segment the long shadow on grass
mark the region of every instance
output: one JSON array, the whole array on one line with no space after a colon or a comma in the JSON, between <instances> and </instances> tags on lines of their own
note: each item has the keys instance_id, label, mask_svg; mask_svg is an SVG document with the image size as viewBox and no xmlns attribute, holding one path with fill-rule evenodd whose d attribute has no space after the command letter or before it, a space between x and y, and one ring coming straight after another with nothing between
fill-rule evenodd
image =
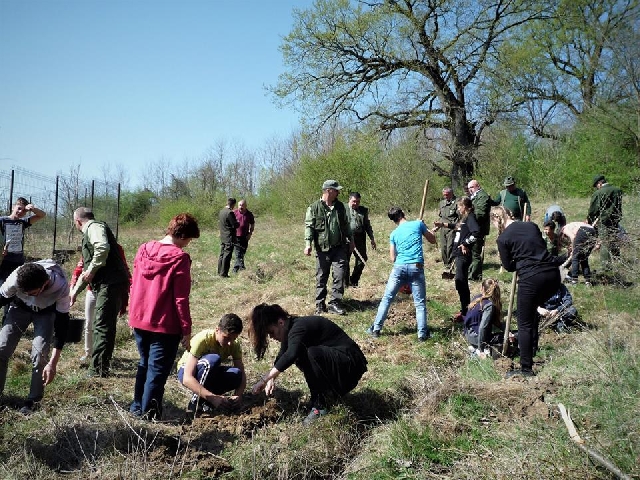
<instances>
[{"instance_id":1,"label":"long shadow on grass","mask_svg":"<svg viewBox=\"0 0 640 480\"><path fill-rule=\"evenodd\" d=\"M429 329L432 339L435 338L440 340L445 339L449 339L455 336L458 336L459 334L456 330L449 327L439 327L429 326ZM400 327L395 327L389 331L385 331L384 334L390 336L406 336L417 335L417 332L415 326L404 325Z\"/></svg>"},{"instance_id":2,"label":"long shadow on grass","mask_svg":"<svg viewBox=\"0 0 640 480\"><path fill-rule=\"evenodd\" d=\"M379 299L375 300L366 300L348 299L344 299L343 304L347 311L360 311L377 310L379 302Z\"/></svg>"},{"instance_id":3,"label":"long shadow on grass","mask_svg":"<svg viewBox=\"0 0 640 480\"><path fill-rule=\"evenodd\" d=\"M367 387L343 397L342 401L349 409L356 418L358 422L364 425L368 425L382 423L396 418L400 411L407 406L407 403L410 398L410 393L401 388L395 391L393 395L383 394Z\"/></svg>"},{"instance_id":4,"label":"long shadow on grass","mask_svg":"<svg viewBox=\"0 0 640 480\"><path fill-rule=\"evenodd\" d=\"M34 457L53 470L69 472L97 468L102 457L109 457L117 453L128 457L143 470L152 462L157 469L158 463L171 466L175 458L183 456L196 457L206 454L217 454L223 449L225 444L235 441L237 436L224 431L220 432L212 431L207 432L207 441L187 442L175 435L159 431L151 425L140 425L136 423L127 428L119 424L104 425L99 428L85 426L81 424L60 426L56 430L53 442L45 445L34 441L30 446Z\"/></svg>"}]
</instances>

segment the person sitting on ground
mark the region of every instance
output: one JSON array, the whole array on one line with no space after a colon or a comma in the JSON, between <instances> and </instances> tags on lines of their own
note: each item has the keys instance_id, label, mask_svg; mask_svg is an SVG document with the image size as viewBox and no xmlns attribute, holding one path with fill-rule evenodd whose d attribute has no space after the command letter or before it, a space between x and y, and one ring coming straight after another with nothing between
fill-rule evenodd
<instances>
[{"instance_id":1,"label":"person sitting on ground","mask_svg":"<svg viewBox=\"0 0 640 480\"><path fill-rule=\"evenodd\" d=\"M303 423L309 424L327 413L331 397L345 395L356 387L363 374L367 371L367 360L357 344L337 325L324 317L318 316L298 317L290 314L277 304L269 305L263 303L255 307L249 315L249 336L255 353L258 359L262 359L266 353L269 337L281 343L273 368L254 385L252 390L254 394L264 390L268 396L274 392L276 378L294 364L302 371L311 394L310 402L311 410Z\"/></svg>"},{"instance_id":2,"label":"person sitting on ground","mask_svg":"<svg viewBox=\"0 0 640 480\"><path fill-rule=\"evenodd\" d=\"M242 320L236 315L232 313L224 314L215 329L205 329L192 337L190 349L184 353L178 364L178 381L194 393L187 407L188 413L215 407L229 407L238 406L241 402L246 385L246 377L242 357L242 349L238 338L243 328ZM233 359L233 366L226 366L221 363L229 358ZM232 396L224 396L225 392L234 391Z\"/></svg>"},{"instance_id":3,"label":"person sitting on ground","mask_svg":"<svg viewBox=\"0 0 640 480\"><path fill-rule=\"evenodd\" d=\"M498 346L502 344L503 332L504 328L501 321L502 306L501 299L501 291L497 280L489 278L483 281L481 285L481 293L475 296L469 305L468 311L464 318L463 329L463 334L471 346L475 347L478 356L485 357L489 354L489 347L493 345Z\"/></svg>"},{"instance_id":4,"label":"person sitting on ground","mask_svg":"<svg viewBox=\"0 0 640 480\"><path fill-rule=\"evenodd\" d=\"M536 309L541 317L540 326L540 330L550 326L559 333L568 331L577 319L578 315L577 310L573 304L572 295L564 284L561 284L557 292Z\"/></svg>"}]
</instances>

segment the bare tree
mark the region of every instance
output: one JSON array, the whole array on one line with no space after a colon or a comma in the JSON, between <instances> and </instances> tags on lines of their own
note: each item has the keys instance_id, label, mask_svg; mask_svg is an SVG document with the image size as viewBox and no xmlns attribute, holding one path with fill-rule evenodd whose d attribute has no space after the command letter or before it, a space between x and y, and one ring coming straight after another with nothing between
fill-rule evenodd
<instances>
[{"instance_id":1,"label":"bare tree","mask_svg":"<svg viewBox=\"0 0 640 480\"><path fill-rule=\"evenodd\" d=\"M159 198L171 182L172 168L171 161L162 155L158 160L146 164L142 173L143 184L143 188L151 191Z\"/></svg>"},{"instance_id":2,"label":"bare tree","mask_svg":"<svg viewBox=\"0 0 640 480\"><path fill-rule=\"evenodd\" d=\"M354 2L347 0L318 0L310 10L295 11L294 29L285 38L281 48L287 68L271 91L281 100L302 106L304 113L319 125L339 117L362 121L375 120L381 130L388 132L413 126L425 130L441 130L447 133L451 147L442 153L451 161L450 171L444 171L437 165L433 165L439 172L458 180L470 177L474 169L474 155L483 129L494 121L499 112L484 98L480 90L485 69L492 65L496 48L513 30L530 21L542 17L542 8L531 2L515 0L438 0L377 0Z\"/></svg>"},{"instance_id":3,"label":"bare tree","mask_svg":"<svg viewBox=\"0 0 640 480\"><path fill-rule=\"evenodd\" d=\"M67 244L72 245L73 236L76 230L73 224L73 213L80 205L79 201L81 192L82 185L80 179L80 165L71 165L68 176L59 175L59 195L60 203L59 216L67 220Z\"/></svg>"}]
</instances>

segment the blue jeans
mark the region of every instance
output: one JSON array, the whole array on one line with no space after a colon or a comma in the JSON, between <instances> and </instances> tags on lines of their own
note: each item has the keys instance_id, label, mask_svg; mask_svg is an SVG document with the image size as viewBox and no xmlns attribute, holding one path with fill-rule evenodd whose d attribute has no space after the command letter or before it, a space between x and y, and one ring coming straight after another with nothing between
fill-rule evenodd
<instances>
[{"instance_id":1,"label":"blue jeans","mask_svg":"<svg viewBox=\"0 0 640 480\"><path fill-rule=\"evenodd\" d=\"M410 284L416 310L417 329L419 338L426 338L428 334L425 286L425 279L424 270L422 264L417 264L394 265L389 277L384 293L379 305L375 321L372 330L377 331L382 329L388 313L389 308L398 291L403 284Z\"/></svg>"},{"instance_id":2,"label":"blue jeans","mask_svg":"<svg viewBox=\"0 0 640 480\"><path fill-rule=\"evenodd\" d=\"M147 415L151 418L160 419L162 411L162 401L166 382L174 362L177 352L181 336L152 332L140 329L134 329L134 336L139 350L140 360L137 369L133 402L130 407L130 411L137 415Z\"/></svg>"}]
</instances>

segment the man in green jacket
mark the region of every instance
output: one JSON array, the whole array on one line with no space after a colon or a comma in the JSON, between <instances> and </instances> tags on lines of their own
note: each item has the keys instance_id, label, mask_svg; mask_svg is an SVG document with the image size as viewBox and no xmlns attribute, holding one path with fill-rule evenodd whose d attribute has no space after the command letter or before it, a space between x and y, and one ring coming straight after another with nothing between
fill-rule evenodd
<instances>
[{"instance_id":1,"label":"man in green jacket","mask_svg":"<svg viewBox=\"0 0 640 480\"><path fill-rule=\"evenodd\" d=\"M522 220L529 221L531 213L531 205L525 191L516 187L515 177L509 176L504 179L503 186L506 188L500 192L491 202L493 206L500 205L511 211L515 220ZM526 206L526 212L524 210Z\"/></svg>"},{"instance_id":2,"label":"man in green jacket","mask_svg":"<svg viewBox=\"0 0 640 480\"><path fill-rule=\"evenodd\" d=\"M369 218L369 210L360 204L361 196L359 192L350 192L348 206L346 209L352 233L354 248L349 256L348 263L350 272L345 279L351 287L357 287L366 262L368 260L366 244L366 237L369 237L373 250L377 248L372 227ZM350 269L351 261L351 257L355 257L353 270Z\"/></svg>"},{"instance_id":3,"label":"man in green jacket","mask_svg":"<svg viewBox=\"0 0 640 480\"><path fill-rule=\"evenodd\" d=\"M117 316L121 310L129 288L129 276L127 267L119 252L115 237L109 227L103 222L96 221L92 209L85 207L80 207L74 211L73 219L76 228L83 233L82 247L83 271L70 294L72 306L80 292L89 284L96 298L95 315L92 324L94 344L89 371L90 376L108 377L110 372L110 366L115 344Z\"/></svg>"},{"instance_id":4,"label":"man in green jacket","mask_svg":"<svg viewBox=\"0 0 640 480\"><path fill-rule=\"evenodd\" d=\"M485 243L485 238L489 235L490 227L490 210L492 205L490 197L482 188L477 180L474 179L469 182L467 186L474 209L476 219L480 228L479 236L471 246L472 260L469 271L469 279L476 281L482 280L483 260L483 250Z\"/></svg>"},{"instance_id":5,"label":"man in green jacket","mask_svg":"<svg viewBox=\"0 0 640 480\"><path fill-rule=\"evenodd\" d=\"M621 189L608 183L604 175L598 175L594 177L593 186L596 189L592 196L587 218L587 222L596 228L601 243L600 256L603 267L605 271L611 269L611 260L619 257L620 253L618 238L619 223L622 217L622 193Z\"/></svg>"},{"instance_id":6,"label":"man in green jacket","mask_svg":"<svg viewBox=\"0 0 640 480\"><path fill-rule=\"evenodd\" d=\"M439 216L438 220L434 222L434 226L440 231L440 242L441 256L443 263L444 270L449 270L454 257L453 246L456 228L459 218L456 201L457 200L451 187L445 187L442 191L443 198L439 204Z\"/></svg>"},{"instance_id":7,"label":"man in green jacket","mask_svg":"<svg viewBox=\"0 0 640 480\"><path fill-rule=\"evenodd\" d=\"M335 180L326 180L322 186L322 197L307 208L305 219L305 245L304 254L310 257L313 246L316 250L316 305L315 314L321 314L327 311L340 315L346 314L341 304L344 292L345 278L348 268L348 255L353 249L353 240L349 221L344 204L337 199L340 191L343 187ZM333 269L333 281L331 299L327 307L325 301L327 294L327 280L331 269Z\"/></svg>"}]
</instances>

